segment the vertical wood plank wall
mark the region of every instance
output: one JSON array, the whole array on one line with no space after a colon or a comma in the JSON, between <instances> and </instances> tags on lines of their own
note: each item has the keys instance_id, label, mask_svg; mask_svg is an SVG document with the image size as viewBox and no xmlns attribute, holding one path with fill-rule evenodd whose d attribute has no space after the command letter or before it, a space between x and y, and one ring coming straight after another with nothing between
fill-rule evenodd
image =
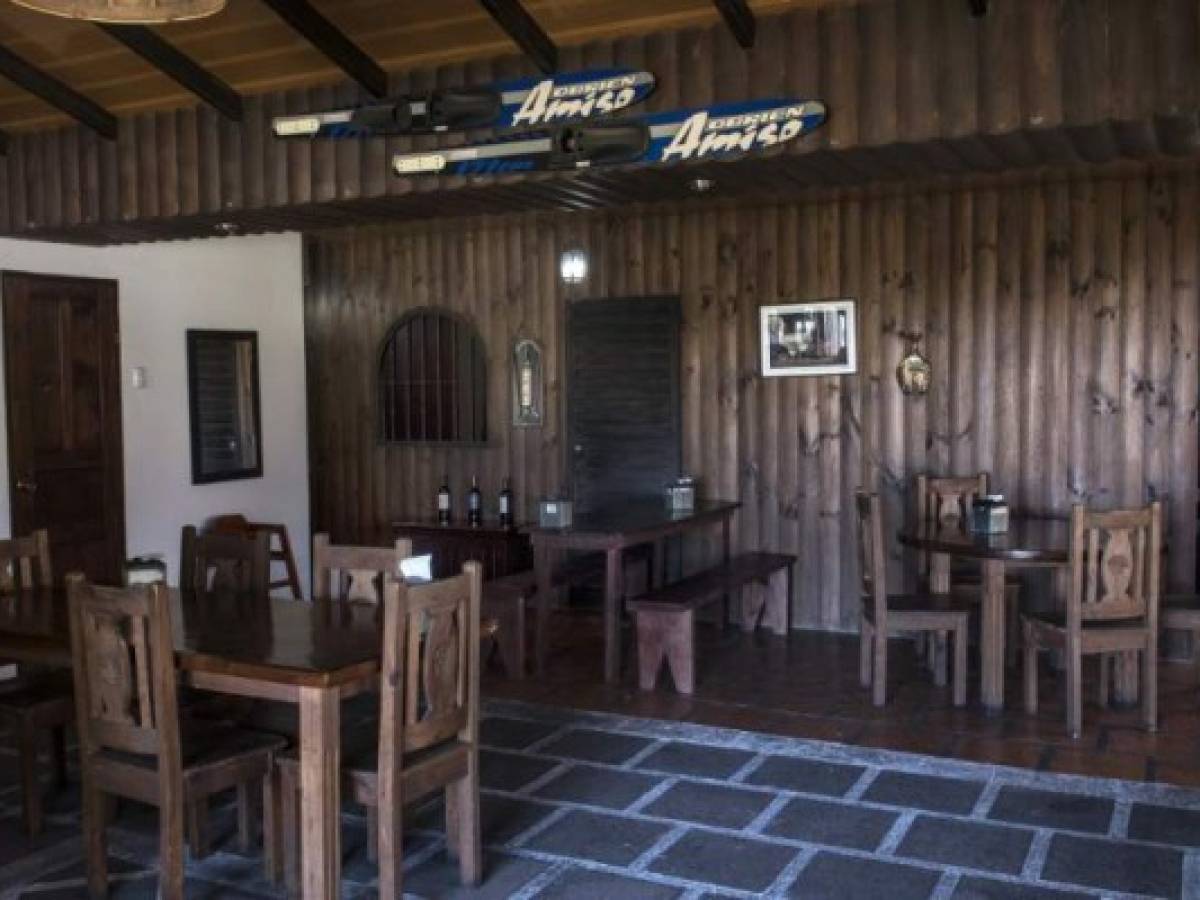
<instances>
[{"instance_id":1,"label":"vertical wood plank wall","mask_svg":"<svg viewBox=\"0 0 1200 900\"><path fill-rule=\"evenodd\" d=\"M804 627L854 628L856 559L850 522L852 493L859 484L878 485L893 523L907 507L904 491L914 473L989 471L1018 509L1060 515L1073 503L1133 504L1155 496L1169 501L1169 587L1192 589L1195 566L1197 488L1197 172L1191 171L1045 175L921 186L863 188L770 205L743 205L717 200L571 215L542 213L333 231L312 236L306 307L314 529L330 529L337 539L370 539L395 518L428 513L445 472L460 502L472 475L478 475L490 504L508 474L523 512L563 483L562 343L565 305L573 298L679 294L684 309L682 372L685 467L700 478L707 495L741 499L736 541L745 548L780 548L801 556L796 622ZM489 447L384 446L377 440L375 373L380 342L391 322L407 308L439 304L468 315L479 327L489 354ZM852 377L762 379L758 375L757 317L760 304L834 296L859 299L860 373ZM509 355L517 337L534 337L547 349L546 425L539 429L511 428ZM934 368L933 388L924 399L902 396L893 373L914 330ZM567 288L557 279L557 254L577 245L592 259L588 283Z\"/></svg>"}]
</instances>

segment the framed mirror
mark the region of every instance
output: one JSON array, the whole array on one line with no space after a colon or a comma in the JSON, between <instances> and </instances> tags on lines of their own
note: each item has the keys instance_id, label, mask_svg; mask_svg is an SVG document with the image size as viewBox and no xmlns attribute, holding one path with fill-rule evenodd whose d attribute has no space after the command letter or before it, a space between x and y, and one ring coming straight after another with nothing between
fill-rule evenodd
<instances>
[{"instance_id":1,"label":"framed mirror","mask_svg":"<svg viewBox=\"0 0 1200 900\"><path fill-rule=\"evenodd\" d=\"M186 332L192 464L192 482L196 484L261 477L262 466L260 397L256 332L190 329Z\"/></svg>"}]
</instances>

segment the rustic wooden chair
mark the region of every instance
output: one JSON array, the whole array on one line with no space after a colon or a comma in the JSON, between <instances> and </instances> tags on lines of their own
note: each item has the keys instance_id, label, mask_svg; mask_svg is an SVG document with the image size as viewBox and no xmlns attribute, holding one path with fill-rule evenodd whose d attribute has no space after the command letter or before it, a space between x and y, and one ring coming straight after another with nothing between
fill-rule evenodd
<instances>
[{"instance_id":1,"label":"rustic wooden chair","mask_svg":"<svg viewBox=\"0 0 1200 900\"><path fill-rule=\"evenodd\" d=\"M965 527L974 500L989 493L990 475L985 471L973 476L954 477L918 475L916 481L917 521L949 527L954 525ZM1006 648L1007 664L1011 667L1017 663L1020 634L1021 586L1020 577L1010 577L1006 582ZM977 563L952 560L950 574L951 590L977 600L982 592L982 576ZM921 577L927 584L932 574L930 553L922 552L919 559Z\"/></svg>"},{"instance_id":2,"label":"rustic wooden chair","mask_svg":"<svg viewBox=\"0 0 1200 900\"><path fill-rule=\"evenodd\" d=\"M185 806L194 801L236 787L239 803L239 843L248 850L252 837L250 786L261 783L264 810L274 810L271 775L274 754L285 744L281 739L225 726L202 724L195 733L181 737L168 590L160 584L119 589L94 586L77 573L67 577L82 782L83 826L90 895L107 895L106 798L122 797L157 806L160 811L160 850L158 862L160 897L183 898L183 850ZM275 824L268 821L263 830L269 871L276 856Z\"/></svg>"},{"instance_id":3,"label":"rustic wooden chair","mask_svg":"<svg viewBox=\"0 0 1200 900\"><path fill-rule=\"evenodd\" d=\"M1064 651L1067 680L1067 726L1072 737L1078 737L1082 729L1082 655L1101 655L1102 680L1108 677L1108 655L1135 651L1142 654L1143 719L1148 731L1157 729L1157 655L1161 546L1161 505L1156 501L1143 508L1093 512L1078 504L1072 508L1068 585L1064 612L1053 616L1027 615L1022 619L1025 642L1024 654L1025 706L1030 715L1036 713L1038 702L1038 650L1055 647Z\"/></svg>"},{"instance_id":4,"label":"rustic wooden chair","mask_svg":"<svg viewBox=\"0 0 1200 900\"><path fill-rule=\"evenodd\" d=\"M37 836L43 828L42 795L38 770L38 750L44 734L50 733L55 777L59 786L66 782L65 730L75 714L70 679L59 674L23 671L17 678L0 684L0 721L8 725L16 735L22 794L23 821L29 836ZM8 602L22 605L21 614L36 617L49 612L53 583L48 534L43 528L25 537L0 541L0 592L9 596Z\"/></svg>"},{"instance_id":5,"label":"rustic wooden chair","mask_svg":"<svg viewBox=\"0 0 1200 900\"><path fill-rule=\"evenodd\" d=\"M180 563L180 585L182 589L200 591L233 591L266 595L269 591L269 540L265 531L246 534L214 533L200 535L193 525L183 527Z\"/></svg>"},{"instance_id":6,"label":"rustic wooden chair","mask_svg":"<svg viewBox=\"0 0 1200 900\"><path fill-rule=\"evenodd\" d=\"M379 869L379 898L401 898L403 806L440 790L445 793L447 839L451 855L459 861L461 880L470 886L479 883L482 873L478 763L480 606L482 590L482 566L469 561L458 576L412 587L392 578L385 584L380 724L377 744L360 750L348 748L342 760L347 794L368 809ZM298 883L298 762L291 757L280 760L284 802L283 822L289 887Z\"/></svg>"},{"instance_id":7,"label":"rustic wooden chair","mask_svg":"<svg viewBox=\"0 0 1200 900\"><path fill-rule=\"evenodd\" d=\"M396 539L392 547L366 547L331 544L327 533L317 533L313 538L313 597L317 600L339 600L381 603L386 580L398 577L400 561L412 555L412 542L407 539Z\"/></svg>"},{"instance_id":8,"label":"rustic wooden chair","mask_svg":"<svg viewBox=\"0 0 1200 900\"><path fill-rule=\"evenodd\" d=\"M242 514L225 514L210 520L206 530L211 533L248 534L263 532L267 534L269 547L268 568L269 589L286 588L291 592L293 598L299 600L303 598L300 580L286 524L250 521ZM277 563L282 564L284 571L283 578L275 578L270 568Z\"/></svg>"},{"instance_id":9,"label":"rustic wooden chair","mask_svg":"<svg viewBox=\"0 0 1200 900\"><path fill-rule=\"evenodd\" d=\"M872 688L874 704L880 707L886 703L888 635L930 631L944 638L953 635L954 660L953 673L953 703L958 707L966 704L967 650L969 604L954 594L888 595L886 585L886 564L882 509L879 495L860 491L856 495L862 587L862 611L860 623L860 678L863 686ZM944 683L944 657L937 676L939 683Z\"/></svg>"}]
</instances>

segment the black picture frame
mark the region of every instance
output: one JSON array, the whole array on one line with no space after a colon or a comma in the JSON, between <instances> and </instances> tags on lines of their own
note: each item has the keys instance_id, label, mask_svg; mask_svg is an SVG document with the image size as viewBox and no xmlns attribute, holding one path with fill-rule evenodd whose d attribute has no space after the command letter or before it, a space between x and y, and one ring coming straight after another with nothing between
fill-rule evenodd
<instances>
[{"instance_id":1,"label":"black picture frame","mask_svg":"<svg viewBox=\"0 0 1200 900\"><path fill-rule=\"evenodd\" d=\"M186 334L186 345L192 476L192 484L208 484L227 481L260 478L263 474L263 449L258 344L256 331L205 329L187 329ZM201 384L200 355L207 343L214 345L226 343L232 347L245 341L250 345L249 394L252 405L250 416L252 429L249 436L253 443L254 459L252 464L215 465L211 448L214 433L205 422L206 418L211 420L212 407L204 408L207 399L212 397L215 391L230 390L226 384Z\"/></svg>"}]
</instances>

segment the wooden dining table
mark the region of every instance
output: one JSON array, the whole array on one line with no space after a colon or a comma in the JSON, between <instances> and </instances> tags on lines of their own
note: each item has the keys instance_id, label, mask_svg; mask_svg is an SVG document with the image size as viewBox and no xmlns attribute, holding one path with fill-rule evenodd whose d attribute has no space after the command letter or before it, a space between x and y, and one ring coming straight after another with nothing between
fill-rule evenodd
<instances>
[{"instance_id":1,"label":"wooden dining table","mask_svg":"<svg viewBox=\"0 0 1200 900\"><path fill-rule=\"evenodd\" d=\"M298 707L301 798L302 895L306 898L336 898L341 878L340 815L340 700L375 687L380 669L382 632L379 608L366 604L320 601L311 603L257 596L171 591L176 660L181 685L224 694L293 704ZM40 665L70 667L71 655L65 592L58 591L0 596L0 657Z\"/></svg>"},{"instance_id":2,"label":"wooden dining table","mask_svg":"<svg viewBox=\"0 0 1200 900\"><path fill-rule=\"evenodd\" d=\"M1069 557L1070 524L1063 520L1013 516L1005 533L987 534L970 531L958 524L942 525L931 522L911 522L897 535L901 544L927 552L930 559L930 591L946 594L951 588L951 559L958 558L980 562L982 571L981 624L981 699L986 711L997 712L1004 708L1004 675L1006 632L1005 625L1006 606L1005 597L1006 571L1018 567L1057 567L1066 565Z\"/></svg>"},{"instance_id":3,"label":"wooden dining table","mask_svg":"<svg viewBox=\"0 0 1200 900\"><path fill-rule=\"evenodd\" d=\"M626 548L647 544L656 545L653 580L657 585L663 579L664 541L669 537L715 525L721 528L722 561L728 563L731 556L731 520L741 503L718 500L697 500L692 510L670 510L662 498L638 499L577 516L569 527L557 528L532 526L526 529L534 549L534 564L537 581L537 609L535 651L537 671L544 674L547 652L549 615L555 582L556 563L564 551L599 551L605 554L604 579L604 678L612 684L619 679L621 668L621 645L620 634L621 606L624 595L622 556Z\"/></svg>"}]
</instances>

